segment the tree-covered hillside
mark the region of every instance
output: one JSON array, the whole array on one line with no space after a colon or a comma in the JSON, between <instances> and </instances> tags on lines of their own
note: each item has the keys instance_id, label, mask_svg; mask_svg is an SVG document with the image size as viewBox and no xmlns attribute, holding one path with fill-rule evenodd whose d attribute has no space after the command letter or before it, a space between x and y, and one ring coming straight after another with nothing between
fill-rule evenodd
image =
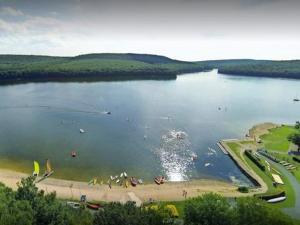
<instances>
[{"instance_id":1,"label":"tree-covered hillside","mask_svg":"<svg viewBox=\"0 0 300 225\"><path fill-rule=\"evenodd\" d=\"M163 56L140 54L90 54L73 57L57 57L21 55L0 55L0 80L30 80L34 79L39 80L44 80L62 78L87 78L91 77L102 78L125 77L130 76L137 79L143 79L144 77L165 79L175 78L178 73L202 71L206 69L205 65L201 64L174 60Z\"/></svg>"},{"instance_id":2,"label":"tree-covered hillside","mask_svg":"<svg viewBox=\"0 0 300 225\"><path fill-rule=\"evenodd\" d=\"M230 60L210 61L202 62L207 66L213 68L218 68L219 72L223 74L238 75L249 76L268 77L272 77L291 78L300 79L300 60L282 61L255 60L244 59L246 60Z\"/></svg>"},{"instance_id":3,"label":"tree-covered hillside","mask_svg":"<svg viewBox=\"0 0 300 225\"><path fill-rule=\"evenodd\" d=\"M175 79L178 74L193 72L199 72L216 68L223 74L251 76L294 78L300 79L300 60L288 61L279 61L257 60L245 59L219 60L192 62L174 60L164 56L144 54L134 54L130 53L124 54L103 53L101 54L89 54L72 57L57 57L45 56L23 55L0 55L0 81L20 81L70 79L86 79L95 78L100 80L105 79Z\"/></svg>"}]
</instances>

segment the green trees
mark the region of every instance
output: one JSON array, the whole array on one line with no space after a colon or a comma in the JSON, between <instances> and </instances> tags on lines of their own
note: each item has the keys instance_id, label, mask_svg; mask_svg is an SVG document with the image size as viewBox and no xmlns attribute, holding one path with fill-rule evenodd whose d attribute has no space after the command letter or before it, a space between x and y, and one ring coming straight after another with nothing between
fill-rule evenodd
<instances>
[{"instance_id":1,"label":"green trees","mask_svg":"<svg viewBox=\"0 0 300 225\"><path fill-rule=\"evenodd\" d=\"M158 211L137 207L132 203L127 203L123 205L119 203L110 203L105 206L103 210L98 212L95 216L94 221L94 225L116 225L120 224L125 225L165 225L163 224L169 225L173 224L173 220L170 218L169 214L162 209L158 209Z\"/></svg>"},{"instance_id":2,"label":"green trees","mask_svg":"<svg viewBox=\"0 0 300 225\"><path fill-rule=\"evenodd\" d=\"M133 203L130 202L123 205L119 203L113 203L105 204L103 209L94 214L84 208L76 209L71 208L65 205L63 201L57 200L55 193L50 194L46 194L36 188L33 182L33 178L26 178L21 181L16 192L0 183L0 225L170 225L177 224L178 221L171 218L170 212L163 207L138 207ZM264 225L268 224L277 225L294 225L293 220L281 212L262 201L252 197L244 198L240 198L235 201L231 201L217 194L206 194L202 196L188 200L185 203L183 220L185 225Z\"/></svg>"},{"instance_id":3,"label":"green trees","mask_svg":"<svg viewBox=\"0 0 300 225\"><path fill-rule=\"evenodd\" d=\"M291 219L280 211L272 207L271 207L261 200L251 197L244 198L240 198L235 202L231 202L231 204L223 197L219 195L215 194L205 194L205 195L187 201L184 211L184 221L185 225L242 225L264 225L268 224L277 225L294 225L293 220Z\"/></svg>"},{"instance_id":4,"label":"green trees","mask_svg":"<svg viewBox=\"0 0 300 225\"><path fill-rule=\"evenodd\" d=\"M225 198L224 198L219 195L210 193L212 194L207 194L197 198L191 199L187 201L184 210L184 220L186 225L230 225L234 218L234 212Z\"/></svg>"},{"instance_id":5,"label":"green trees","mask_svg":"<svg viewBox=\"0 0 300 225\"><path fill-rule=\"evenodd\" d=\"M296 134L291 134L288 138L288 140L292 142L293 143L298 146L298 151L300 151L300 133L294 133Z\"/></svg>"}]
</instances>

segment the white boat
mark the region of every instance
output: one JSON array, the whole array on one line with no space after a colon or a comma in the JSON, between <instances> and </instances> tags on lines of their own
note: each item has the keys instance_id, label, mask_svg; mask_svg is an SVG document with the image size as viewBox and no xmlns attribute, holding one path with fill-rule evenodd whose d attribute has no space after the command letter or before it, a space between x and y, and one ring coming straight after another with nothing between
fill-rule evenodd
<instances>
[{"instance_id":1,"label":"white boat","mask_svg":"<svg viewBox=\"0 0 300 225\"><path fill-rule=\"evenodd\" d=\"M211 163L205 163L204 167L205 166L206 167L211 166Z\"/></svg>"},{"instance_id":2,"label":"white boat","mask_svg":"<svg viewBox=\"0 0 300 225\"><path fill-rule=\"evenodd\" d=\"M208 150L214 153L215 155L217 153L216 150L209 147L208 146Z\"/></svg>"},{"instance_id":3,"label":"white boat","mask_svg":"<svg viewBox=\"0 0 300 225\"><path fill-rule=\"evenodd\" d=\"M119 183L121 181L118 179L117 178L116 183Z\"/></svg>"},{"instance_id":4,"label":"white boat","mask_svg":"<svg viewBox=\"0 0 300 225\"><path fill-rule=\"evenodd\" d=\"M121 179L123 177L123 173L121 173L120 176Z\"/></svg>"},{"instance_id":5,"label":"white boat","mask_svg":"<svg viewBox=\"0 0 300 225\"><path fill-rule=\"evenodd\" d=\"M279 197L267 200L268 203L275 203L280 202L286 200L286 196L282 196L284 197Z\"/></svg>"},{"instance_id":6,"label":"white boat","mask_svg":"<svg viewBox=\"0 0 300 225\"><path fill-rule=\"evenodd\" d=\"M127 178L128 177L126 172L123 172L125 178Z\"/></svg>"},{"instance_id":7,"label":"white boat","mask_svg":"<svg viewBox=\"0 0 300 225\"><path fill-rule=\"evenodd\" d=\"M81 208L80 207L80 203L76 202L74 202L68 201L66 204L71 207L75 209Z\"/></svg>"},{"instance_id":8,"label":"white boat","mask_svg":"<svg viewBox=\"0 0 300 225\"><path fill-rule=\"evenodd\" d=\"M81 132L79 133L84 133L86 132L82 129L78 130Z\"/></svg>"}]
</instances>

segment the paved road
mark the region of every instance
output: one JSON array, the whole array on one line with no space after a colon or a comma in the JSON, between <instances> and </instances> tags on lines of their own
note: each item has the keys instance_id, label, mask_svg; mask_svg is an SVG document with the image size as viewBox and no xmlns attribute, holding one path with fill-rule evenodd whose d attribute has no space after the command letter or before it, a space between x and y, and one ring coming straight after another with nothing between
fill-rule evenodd
<instances>
[{"instance_id":1,"label":"paved road","mask_svg":"<svg viewBox=\"0 0 300 225\"><path fill-rule=\"evenodd\" d=\"M295 207L291 208L285 208L282 210L292 217L298 219L300 219L300 184L294 176L283 166L268 159L264 157L263 158L265 159L270 163L276 167L279 171L281 173L285 176L287 177L293 188L295 193ZM288 199L288 196L287 197Z\"/></svg>"}]
</instances>

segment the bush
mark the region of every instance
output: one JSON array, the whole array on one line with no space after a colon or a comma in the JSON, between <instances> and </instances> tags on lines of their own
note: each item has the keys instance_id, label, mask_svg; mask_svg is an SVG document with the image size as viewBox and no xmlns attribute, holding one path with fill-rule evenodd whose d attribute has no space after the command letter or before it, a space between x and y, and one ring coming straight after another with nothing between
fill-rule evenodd
<instances>
[{"instance_id":1,"label":"bush","mask_svg":"<svg viewBox=\"0 0 300 225\"><path fill-rule=\"evenodd\" d=\"M265 171L265 166L259 161L258 161L256 157L254 157L250 150L246 150L245 153L246 156L254 163L263 171Z\"/></svg>"},{"instance_id":2,"label":"bush","mask_svg":"<svg viewBox=\"0 0 300 225\"><path fill-rule=\"evenodd\" d=\"M238 186L238 191L242 193L249 193L249 188L245 186L240 186L239 188Z\"/></svg>"}]
</instances>

